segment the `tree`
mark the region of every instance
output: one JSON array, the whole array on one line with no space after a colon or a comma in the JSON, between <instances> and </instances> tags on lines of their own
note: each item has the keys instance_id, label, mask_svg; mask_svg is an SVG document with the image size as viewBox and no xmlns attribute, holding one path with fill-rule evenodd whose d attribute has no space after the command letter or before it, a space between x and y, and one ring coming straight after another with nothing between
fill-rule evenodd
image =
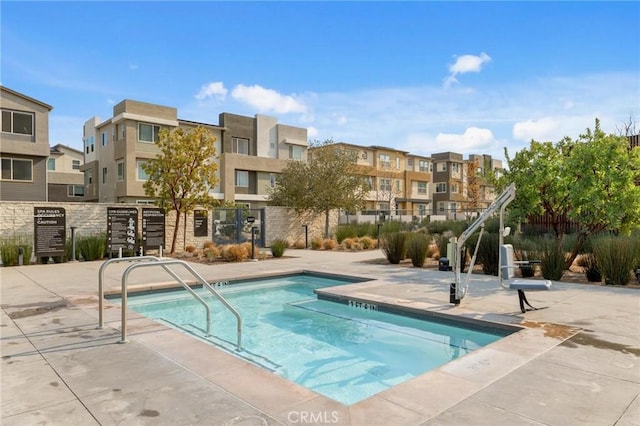
<instances>
[{"instance_id":1,"label":"tree","mask_svg":"<svg viewBox=\"0 0 640 426\"><path fill-rule=\"evenodd\" d=\"M175 253L176 240L182 214L186 215L198 206L207 207L215 205L215 200L209 196L208 190L216 185L218 181L216 174L217 169L215 144L216 139L208 129L200 126L192 129L177 128L171 131L164 129L160 131L157 146L161 153L141 166L150 178L143 184L147 196L157 198L157 204L164 209L176 211L176 218L170 253Z\"/></svg>"},{"instance_id":2,"label":"tree","mask_svg":"<svg viewBox=\"0 0 640 426\"><path fill-rule=\"evenodd\" d=\"M480 199L480 177L478 173L478 169L480 166L479 162L476 158L475 160L467 162L465 166L467 191L466 201L463 202L463 209L466 213L467 217L471 217L474 212L479 214L481 206Z\"/></svg>"},{"instance_id":3,"label":"tree","mask_svg":"<svg viewBox=\"0 0 640 426\"><path fill-rule=\"evenodd\" d=\"M578 221L579 229L577 241L567 262L567 268L574 261L588 236L603 231L626 233L640 225L640 187L636 183L640 177L640 149L629 150L627 137L603 133L596 118L594 132L589 129L574 142L568 136L558 143L531 141L530 148L519 151L512 160L505 151L509 168L498 183L502 187L511 182L516 182L517 194L512 206L521 218L533 214L548 214L557 238L561 239L566 232L570 220Z\"/></svg>"},{"instance_id":4,"label":"tree","mask_svg":"<svg viewBox=\"0 0 640 426\"><path fill-rule=\"evenodd\" d=\"M356 210L362 207L368 185L358 171L356 164L357 158L357 151L348 150L335 145L331 139L323 142L316 142L312 144L308 162L293 160L289 162L277 179L275 187L271 190L268 200L268 204L290 207L300 214L305 211L309 211L325 214L325 238L329 238L329 215L331 210L337 209Z\"/></svg>"}]
</instances>

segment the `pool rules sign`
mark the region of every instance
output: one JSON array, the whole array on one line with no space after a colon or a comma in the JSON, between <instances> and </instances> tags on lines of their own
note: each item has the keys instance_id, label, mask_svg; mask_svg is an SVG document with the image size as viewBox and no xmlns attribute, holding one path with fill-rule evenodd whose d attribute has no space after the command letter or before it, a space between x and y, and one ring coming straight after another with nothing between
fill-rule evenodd
<instances>
[{"instance_id":1,"label":"pool rules sign","mask_svg":"<svg viewBox=\"0 0 640 426\"><path fill-rule=\"evenodd\" d=\"M34 219L35 257L54 256L64 256L66 243L66 212L64 208L54 207L34 207Z\"/></svg>"},{"instance_id":2,"label":"pool rules sign","mask_svg":"<svg viewBox=\"0 0 640 426\"><path fill-rule=\"evenodd\" d=\"M165 213L164 209L158 208L142 208L142 242L145 251L159 249L160 246L164 246L165 238Z\"/></svg>"},{"instance_id":3,"label":"pool rules sign","mask_svg":"<svg viewBox=\"0 0 640 426\"><path fill-rule=\"evenodd\" d=\"M137 251L138 215L138 210L135 208L107 208L107 248L109 252L115 252L122 248L123 251L132 252Z\"/></svg>"}]
</instances>

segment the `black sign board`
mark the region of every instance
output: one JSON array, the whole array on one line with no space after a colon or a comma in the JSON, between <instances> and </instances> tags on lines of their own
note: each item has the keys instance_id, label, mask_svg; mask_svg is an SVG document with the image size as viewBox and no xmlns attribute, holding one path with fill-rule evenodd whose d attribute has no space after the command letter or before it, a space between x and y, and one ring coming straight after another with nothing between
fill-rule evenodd
<instances>
[{"instance_id":1,"label":"black sign board","mask_svg":"<svg viewBox=\"0 0 640 426\"><path fill-rule=\"evenodd\" d=\"M204 237L208 236L208 211L204 210L194 210L194 237Z\"/></svg>"},{"instance_id":2,"label":"black sign board","mask_svg":"<svg viewBox=\"0 0 640 426\"><path fill-rule=\"evenodd\" d=\"M34 207L34 219L35 257L48 256L63 256L65 253L66 237L66 212L64 208L52 207Z\"/></svg>"},{"instance_id":3,"label":"black sign board","mask_svg":"<svg viewBox=\"0 0 640 426\"><path fill-rule=\"evenodd\" d=\"M107 227L107 247L109 252L117 251L121 248L126 251L137 251L137 240L136 240L138 224L138 210L135 208L108 208Z\"/></svg>"},{"instance_id":4,"label":"black sign board","mask_svg":"<svg viewBox=\"0 0 640 426\"><path fill-rule=\"evenodd\" d=\"M254 223L256 219L255 216L248 216L246 219L247 223Z\"/></svg>"},{"instance_id":5,"label":"black sign board","mask_svg":"<svg viewBox=\"0 0 640 426\"><path fill-rule=\"evenodd\" d=\"M160 246L165 246L165 214L164 209L158 208L142 208L142 243L145 250L154 249L159 249Z\"/></svg>"}]
</instances>

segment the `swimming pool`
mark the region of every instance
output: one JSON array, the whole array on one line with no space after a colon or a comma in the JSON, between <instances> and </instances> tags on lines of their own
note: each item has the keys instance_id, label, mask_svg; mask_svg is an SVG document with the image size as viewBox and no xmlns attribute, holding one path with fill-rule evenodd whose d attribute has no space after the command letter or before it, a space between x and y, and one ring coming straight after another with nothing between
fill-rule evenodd
<instances>
[{"instance_id":1,"label":"swimming pool","mask_svg":"<svg viewBox=\"0 0 640 426\"><path fill-rule=\"evenodd\" d=\"M208 303L212 311L211 336L206 336L206 316L203 307L184 290L129 295L129 309L204 340L299 384L347 405L353 404L495 341L507 335L509 331L468 329L454 325L402 316L380 311L376 305L357 303L345 304L317 299L313 290L353 282L349 279L343 280L310 274L299 274L230 284L217 289L239 312L243 320L243 343L241 352L235 350L236 326L235 317L204 289L196 290Z\"/></svg>"}]
</instances>

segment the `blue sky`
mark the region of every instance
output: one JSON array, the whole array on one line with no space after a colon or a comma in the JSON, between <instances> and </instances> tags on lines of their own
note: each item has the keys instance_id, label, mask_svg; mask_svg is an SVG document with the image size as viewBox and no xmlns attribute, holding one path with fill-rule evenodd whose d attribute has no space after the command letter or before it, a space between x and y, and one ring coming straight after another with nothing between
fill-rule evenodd
<instances>
[{"instance_id":1,"label":"blue sky","mask_svg":"<svg viewBox=\"0 0 640 426\"><path fill-rule=\"evenodd\" d=\"M535 140L559 141L564 136L576 137L599 118L605 131L615 133L630 119L640 126L640 2L189 2L1 2L1 84L54 106L50 119L50 145L60 143L82 149L82 123L94 115L105 119L112 116L112 106L125 98L177 107L179 118L217 124L220 111L252 116L258 113L277 117L280 123L309 128L309 139L342 141L362 145L385 145L425 156L437 152L488 153L503 159L505 146L511 154Z\"/></svg>"}]
</instances>

